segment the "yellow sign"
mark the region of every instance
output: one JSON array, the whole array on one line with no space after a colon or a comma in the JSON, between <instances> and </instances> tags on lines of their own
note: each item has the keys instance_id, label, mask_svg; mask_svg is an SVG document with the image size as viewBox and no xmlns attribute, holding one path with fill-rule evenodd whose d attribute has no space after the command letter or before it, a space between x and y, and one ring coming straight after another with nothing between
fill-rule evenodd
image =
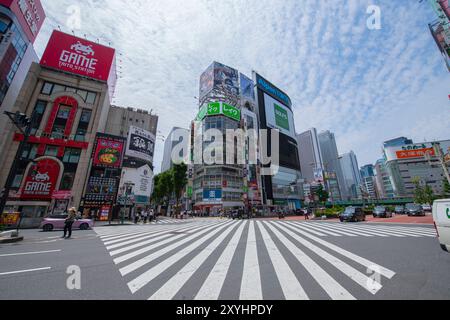
<instances>
[{"instance_id":1,"label":"yellow sign","mask_svg":"<svg viewBox=\"0 0 450 320\"><path fill-rule=\"evenodd\" d=\"M13 225L17 224L20 218L20 213L16 212L12 213L3 213L0 218L0 225Z\"/></svg>"}]
</instances>

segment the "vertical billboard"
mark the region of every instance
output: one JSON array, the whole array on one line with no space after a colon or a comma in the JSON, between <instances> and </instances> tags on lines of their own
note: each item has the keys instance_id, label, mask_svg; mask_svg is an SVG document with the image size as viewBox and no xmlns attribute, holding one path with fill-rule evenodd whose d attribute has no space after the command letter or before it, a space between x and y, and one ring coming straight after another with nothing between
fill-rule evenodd
<instances>
[{"instance_id":1,"label":"vertical billboard","mask_svg":"<svg viewBox=\"0 0 450 320\"><path fill-rule=\"evenodd\" d=\"M44 158L40 160L37 160L34 165L30 166L21 190L21 199L25 200L30 199L28 200L34 199L51 201L54 192L57 188L62 172L60 163L56 159Z\"/></svg>"},{"instance_id":2,"label":"vertical billboard","mask_svg":"<svg viewBox=\"0 0 450 320\"><path fill-rule=\"evenodd\" d=\"M241 72L240 77L240 90L243 100L246 100L252 103L254 103L256 99L255 100L254 85L255 87L253 80L252 80L243 74Z\"/></svg>"},{"instance_id":3,"label":"vertical billboard","mask_svg":"<svg viewBox=\"0 0 450 320\"><path fill-rule=\"evenodd\" d=\"M213 90L214 84L214 63L201 75L200 80L200 84L199 88L200 88L199 98L201 99L203 98L209 93Z\"/></svg>"},{"instance_id":4,"label":"vertical billboard","mask_svg":"<svg viewBox=\"0 0 450 320\"><path fill-rule=\"evenodd\" d=\"M121 168L122 162L125 146L125 141L119 137L115 137L106 135L98 134L96 140L93 152L93 165L97 167L114 168Z\"/></svg>"},{"instance_id":5,"label":"vertical billboard","mask_svg":"<svg viewBox=\"0 0 450 320\"><path fill-rule=\"evenodd\" d=\"M153 161L154 151L156 138L155 135L150 132L143 129L137 127L131 126L129 132L126 151L126 156L128 156L142 160L152 164Z\"/></svg>"},{"instance_id":6,"label":"vertical billboard","mask_svg":"<svg viewBox=\"0 0 450 320\"><path fill-rule=\"evenodd\" d=\"M296 136L294 123L294 119L292 111L287 107L267 94L264 94L265 111L266 115L267 127L274 129L278 129L281 133L286 135L296 140Z\"/></svg>"},{"instance_id":7,"label":"vertical billboard","mask_svg":"<svg viewBox=\"0 0 450 320\"><path fill-rule=\"evenodd\" d=\"M33 44L41 28L46 17L45 13L40 0L0 0L0 4L10 9L14 14L17 18L28 39Z\"/></svg>"},{"instance_id":8,"label":"vertical billboard","mask_svg":"<svg viewBox=\"0 0 450 320\"><path fill-rule=\"evenodd\" d=\"M108 83L111 86L115 86L116 76L115 69L115 49L108 47L55 30L50 39L40 62L41 65L58 70L75 74Z\"/></svg>"},{"instance_id":9,"label":"vertical billboard","mask_svg":"<svg viewBox=\"0 0 450 320\"><path fill-rule=\"evenodd\" d=\"M214 62L214 88L230 94L235 96L239 96L239 73L237 70L217 62Z\"/></svg>"}]
</instances>

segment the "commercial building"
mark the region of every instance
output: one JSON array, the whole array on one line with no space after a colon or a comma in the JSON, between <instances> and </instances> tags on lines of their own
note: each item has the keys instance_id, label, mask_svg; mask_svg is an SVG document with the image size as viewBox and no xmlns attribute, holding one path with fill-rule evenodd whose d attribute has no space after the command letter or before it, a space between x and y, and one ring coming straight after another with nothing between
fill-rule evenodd
<instances>
[{"instance_id":1,"label":"commercial building","mask_svg":"<svg viewBox=\"0 0 450 320\"><path fill-rule=\"evenodd\" d=\"M5 138L12 132L13 126L4 112L11 112L19 94L32 63L37 63L39 60L33 46L35 40L46 17L43 9L40 0L0 0L0 135ZM4 162L4 147L9 143L10 139L0 139L0 163Z\"/></svg>"},{"instance_id":2,"label":"commercial building","mask_svg":"<svg viewBox=\"0 0 450 320\"><path fill-rule=\"evenodd\" d=\"M415 144L407 144L400 146L390 147L384 148L384 152L386 159L386 169L390 177L392 184L395 197L414 197L414 193L416 188L415 181L417 178L421 185L426 185L430 186L435 194L439 195L443 194L443 187L444 179L446 179L444 171L439 158L434 148L434 143L426 142ZM438 143L445 154L450 154L450 140L434 142Z\"/></svg>"},{"instance_id":3,"label":"commercial building","mask_svg":"<svg viewBox=\"0 0 450 320\"><path fill-rule=\"evenodd\" d=\"M375 167L376 179L376 185L378 197L381 199L387 199L394 198L394 192L390 178L389 174L386 167L386 160L384 159L379 159L376 163L374 169Z\"/></svg>"},{"instance_id":4,"label":"commercial building","mask_svg":"<svg viewBox=\"0 0 450 320\"><path fill-rule=\"evenodd\" d=\"M256 87L256 103L257 107L256 111L259 122L259 128L263 130L267 130L267 141L259 141L259 148L262 155L272 154L272 163L266 164L263 158L262 168L265 171L278 165L278 171L271 174L261 174L262 186L263 204L269 206L281 207L283 209L299 209L304 198L303 185L296 132L293 113L293 106L291 100L288 95L260 75L254 72L253 77ZM273 146L277 141L279 144L279 164L273 163L274 150L271 150ZM279 130L279 140L273 142L272 133L273 130Z\"/></svg>"},{"instance_id":5,"label":"commercial building","mask_svg":"<svg viewBox=\"0 0 450 320\"><path fill-rule=\"evenodd\" d=\"M366 198L373 199L377 199L378 197L376 184L375 171L375 166L371 164L362 167L360 171L362 180L363 194Z\"/></svg>"},{"instance_id":6,"label":"commercial building","mask_svg":"<svg viewBox=\"0 0 450 320\"><path fill-rule=\"evenodd\" d=\"M450 5L448 0L428 0L428 1L435 12L437 16L437 19L429 24L429 28L431 33L446 64L449 71L450 71Z\"/></svg>"},{"instance_id":7,"label":"commercial building","mask_svg":"<svg viewBox=\"0 0 450 320\"><path fill-rule=\"evenodd\" d=\"M302 175L304 182L304 186L305 198L312 200L311 195L311 188L317 187L321 185L329 192L330 198L329 196L330 201L335 201L341 199L340 191L336 172L330 171L331 167L328 163L324 163L321 149L316 128L313 128L305 132L297 135L299 150L299 156Z\"/></svg>"},{"instance_id":8,"label":"commercial building","mask_svg":"<svg viewBox=\"0 0 450 320\"><path fill-rule=\"evenodd\" d=\"M343 174L344 178L344 183L345 193L348 197L344 200L352 200L361 198L361 191L362 181L358 163L357 158L354 152L350 150L350 152L342 155L339 159Z\"/></svg>"},{"instance_id":9,"label":"commercial building","mask_svg":"<svg viewBox=\"0 0 450 320\"><path fill-rule=\"evenodd\" d=\"M20 154L18 166L14 173L14 179L7 203L7 211L18 211L23 213L23 227L36 226L45 215L62 213L70 206L79 206L86 187L91 160L97 141L97 132L105 130L109 109L112 86L115 82L115 50L104 46L54 30L39 65L34 62L27 74L26 79L12 108L13 112L22 112L32 119L32 133ZM8 134L3 135L7 141L3 153L4 158L0 172L0 184L4 186L19 148L19 144L25 137L14 129ZM111 153L104 153L101 161L112 162L117 160Z\"/></svg>"},{"instance_id":10,"label":"commercial building","mask_svg":"<svg viewBox=\"0 0 450 320\"><path fill-rule=\"evenodd\" d=\"M181 159L187 158L188 154L184 154L189 150L189 144L190 130L177 127L174 127L166 138L164 145L164 150L163 159L161 165L161 172L166 172L173 168L173 164L172 153L175 147L181 143L185 143L187 147L180 149L178 156Z\"/></svg>"},{"instance_id":11,"label":"commercial building","mask_svg":"<svg viewBox=\"0 0 450 320\"><path fill-rule=\"evenodd\" d=\"M339 160L339 155L335 137L334 133L327 131L319 133L318 137L324 165L326 171L331 173L335 179L333 184L335 187L331 193L334 199L332 200L342 200L347 198L348 196L346 193L344 177L342 171Z\"/></svg>"},{"instance_id":12,"label":"commercial building","mask_svg":"<svg viewBox=\"0 0 450 320\"><path fill-rule=\"evenodd\" d=\"M413 140L410 139L405 137L397 137L399 138L392 139L384 142L383 145L384 148L391 147L403 146L404 145L413 144Z\"/></svg>"}]
</instances>

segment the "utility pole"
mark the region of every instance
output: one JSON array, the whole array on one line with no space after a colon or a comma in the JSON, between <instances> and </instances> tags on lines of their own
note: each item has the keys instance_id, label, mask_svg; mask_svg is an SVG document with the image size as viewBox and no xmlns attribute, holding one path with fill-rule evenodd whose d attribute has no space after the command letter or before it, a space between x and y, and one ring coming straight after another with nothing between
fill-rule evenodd
<instances>
[{"instance_id":1,"label":"utility pole","mask_svg":"<svg viewBox=\"0 0 450 320\"><path fill-rule=\"evenodd\" d=\"M433 146L436 157L438 158L444 172L444 174L448 182L450 183L450 176L449 172L445 159L444 154L440 146L440 143L433 143Z\"/></svg>"}]
</instances>

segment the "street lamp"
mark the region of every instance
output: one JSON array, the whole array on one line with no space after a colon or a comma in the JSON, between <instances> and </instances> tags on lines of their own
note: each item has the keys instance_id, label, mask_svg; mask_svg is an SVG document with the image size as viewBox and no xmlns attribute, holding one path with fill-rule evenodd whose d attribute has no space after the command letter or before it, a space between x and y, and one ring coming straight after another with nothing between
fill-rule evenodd
<instances>
[{"instance_id":1,"label":"street lamp","mask_svg":"<svg viewBox=\"0 0 450 320\"><path fill-rule=\"evenodd\" d=\"M35 109L30 119L25 114L18 112L14 113L5 111L4 114L9 118L19 131L23 134L24 138L20 143L9 173L4 187L3 193L0 199L0 213L4 213L5 206L10 192L11 186L14 180L15 176L24 148L28 142L29 137L34 124L36 119L37 113ZM21 219L21 213L20 216L17 232L19 230Z\"/></svg>"}]
</instances>

